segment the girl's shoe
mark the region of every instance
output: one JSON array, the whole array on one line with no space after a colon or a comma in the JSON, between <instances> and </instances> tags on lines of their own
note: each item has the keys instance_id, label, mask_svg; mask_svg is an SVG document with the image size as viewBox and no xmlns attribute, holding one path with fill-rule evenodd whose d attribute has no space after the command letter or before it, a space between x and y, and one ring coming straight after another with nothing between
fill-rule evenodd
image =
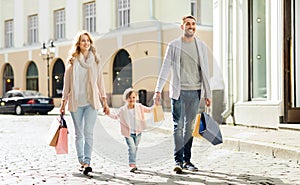
<instances>
[{"instance_id":1,"label":"girl's shoe","mask_svg":"<svg viewBox=\"0 0 300 185\"><path fill-rule=\"evenodd\" d=\"M134 167L130 169L130 172L135 172L137 169L137 167Z\"/></svg>"},{"instance_id":2,"label":"girl's shoe","mask_svg":"<svg viewBox=\"0 0 300 185\"><path fill-rule=\"evenodd\" d=\"M83 164L79 169L80 172L83 172L84 168Z\"/></svg>"}]
</instances>

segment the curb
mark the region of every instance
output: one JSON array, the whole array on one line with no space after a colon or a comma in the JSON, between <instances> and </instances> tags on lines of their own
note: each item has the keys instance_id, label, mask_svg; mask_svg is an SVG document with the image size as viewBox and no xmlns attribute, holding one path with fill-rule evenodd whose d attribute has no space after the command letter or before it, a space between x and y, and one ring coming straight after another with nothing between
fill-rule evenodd
<instances>
[{"instance_id":1,"label":"curb","mask_svg":"<svg viewBox=\"0 0 300 185\"><path fill-rule=\"evenodd\" d=\"M269 156L276 158L292 161L298 163L300 162L300 149L297 149L293 147L286 146L275 144L268 143L264 142L252 141L240 139L230 138L226 137L228 138L223 138L223 144L220 146L227 149L239 151L243 152L247 152L254 153L262 155Z\"/></svg>"},{"instance_id":2,"label":"curb","mask_svg":"<svg viewBox=\"0 0 300 185\"><path fill-rule=\"evenodd\" d=\"M287 160L294 162L298 164L300 163L300 149L295 149L297 148L282 145L269 143L265 142L253 141L243 139L239 139L227 137L223 137L223 143L219 145L215 146L217 147L236 151L253 153L266 156L270 156L275 158ZM154 128L158 131L167 134L172 134L172 130L164 127L157 127L159 128Z\"/></svg>"}]
</instances>

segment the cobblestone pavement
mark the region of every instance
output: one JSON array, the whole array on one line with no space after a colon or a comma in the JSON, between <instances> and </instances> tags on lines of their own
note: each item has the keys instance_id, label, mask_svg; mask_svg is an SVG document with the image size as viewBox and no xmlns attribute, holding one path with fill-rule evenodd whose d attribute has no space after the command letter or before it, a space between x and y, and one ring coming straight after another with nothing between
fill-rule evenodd
<instances>
[{"instance_id":1,"label":"cobblestone pavement","mask_svg":"<svg viewBox=\"0 0 300 185\"><path fill-rule=\"evenodd\" d=\"M1 158L0 169L0 185L5 184L9 185L20 184L28 185L35 184L70 184L68 185L94 184L210 184L300 184L300 167L297 163L266 156L223 149L221 146L212 146L204 140L195 139L192 157L192 162L199 168L199 172L188 172L186 171L182 174L176 174L172 172L173 163L172 156L173 143L171 135L156 128L159 124L143 133L138 154L137 164L139 169L136 173L130 173L127 163L127 147L124 139L120 134L118 122L105 116L99 116L100 122L95 125L95 136L94 150L92 160L93 173L94 177L89 178L79 173L78 169L79 165L76 158L76 153L74 143L74 129L70 116L67 114L66 118L69 128L69 154L65 155L56 155L54 148L46 145L45 138L48 129L55 116L51 115L46 116L30 115L21 116L7 115L0 115L0 141L1 147L0 154Z\"/></svg>"}]
</instances>

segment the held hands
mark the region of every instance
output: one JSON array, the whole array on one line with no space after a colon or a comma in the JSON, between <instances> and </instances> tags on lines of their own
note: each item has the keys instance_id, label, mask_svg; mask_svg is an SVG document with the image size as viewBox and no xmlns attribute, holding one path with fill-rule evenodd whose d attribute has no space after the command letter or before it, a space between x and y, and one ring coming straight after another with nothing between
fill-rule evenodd
<instances>
[{"instance_id":1,"label":"held hands","mask_svg":"<svg viewBox=\"0 0 300 185\"><path fill-rule=\"evenodd\" d=\"M153 98L154 102L155 105L159 105L160 103L161 93L159 92L155 92L155 93Z\"/></svg>"},{"instance_id":2,"label":"held hands","mask_svg":"<svg viewBox=\"0 0 300 185\"><path fill-rule=\"evenodd\" d=\"M103 106L103 112L107 115L111 114L110 113L110 110L108 105L107 104Z\"/></svg>"}]
</instances>

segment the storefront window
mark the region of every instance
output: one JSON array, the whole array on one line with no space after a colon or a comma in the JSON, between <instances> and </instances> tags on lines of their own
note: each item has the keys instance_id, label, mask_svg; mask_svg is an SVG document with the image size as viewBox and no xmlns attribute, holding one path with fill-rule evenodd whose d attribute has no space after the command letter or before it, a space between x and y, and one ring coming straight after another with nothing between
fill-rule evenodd
<instances>
[{"instance_id":1,"label":"storefront window","mask_svg":"<svg viewBox=\"0 0 300 185\"><path fill-rule=\"evenodd\" d=\"M250 59L250 88L250 100L263 98L264 100L267 96L266 81L266 25L265 12L266 14L265 7L265 0L251 0L250 3L250 27L249 25L250 31Z\"/></svg>"}]
</instances>

